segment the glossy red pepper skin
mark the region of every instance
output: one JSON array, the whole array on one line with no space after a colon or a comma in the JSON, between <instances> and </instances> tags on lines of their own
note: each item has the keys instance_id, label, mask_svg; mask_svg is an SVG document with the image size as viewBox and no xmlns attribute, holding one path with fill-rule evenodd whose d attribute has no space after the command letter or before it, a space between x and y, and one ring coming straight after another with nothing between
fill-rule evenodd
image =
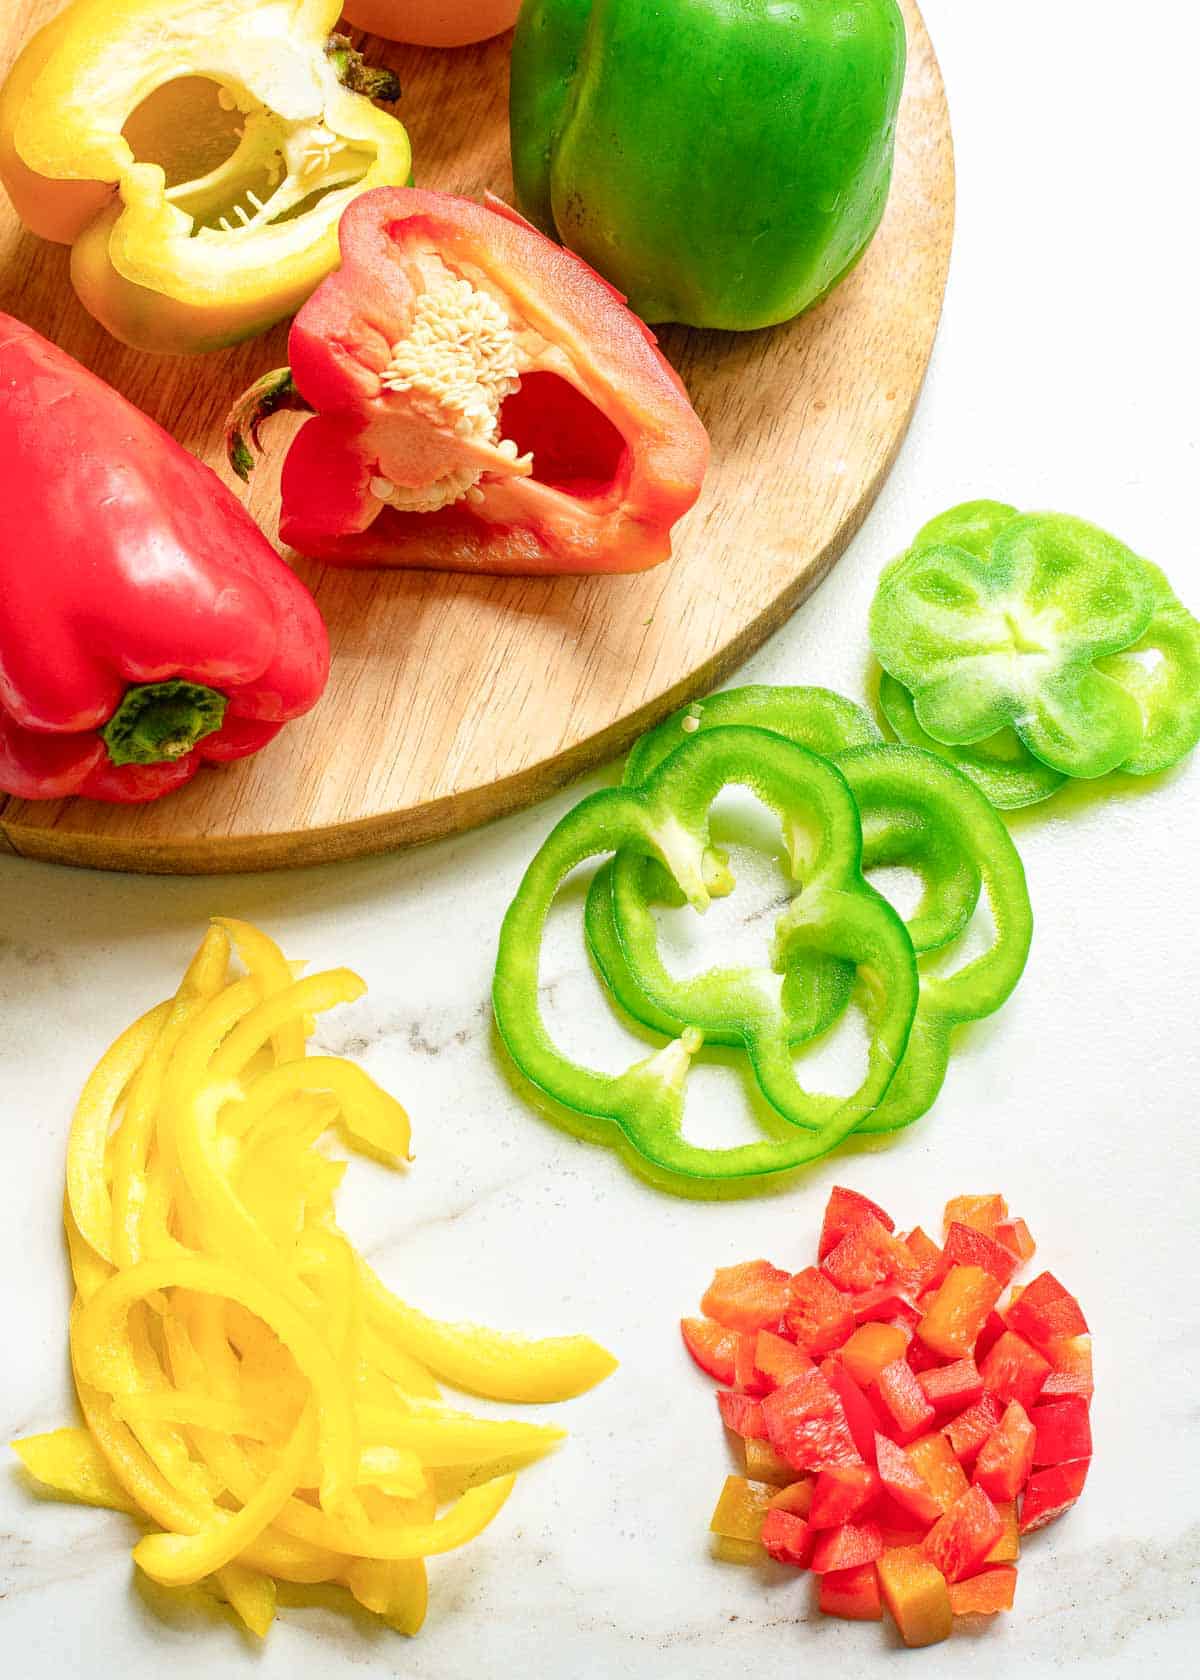
<instances>
[{"instance_id":1,"label":"glossy red pepper skin","mask_svg":"<svg viewBox=\"0 0 1200 1680\"><path fill-rule=\"evenodd\" d=\"M328 640L315 602L218 477L124 398L22 322L0 314L0 779L0 791L30 800L75 795L117 802L151 801L190 780L203 763L224 762L253 753L318 700L328 676ZM224 720L183 756L154 763L113 763L101 732L132 686L183 679L226 697Z\"/></svg>"},{"instance_id":2,"label":"glossy red pepper skin","mask_svg":"<svg viewBox=\"0 0 1200 1680\"><path fill-rule=\"evenodd\" d=\"M284 463L280 536L302 553L340 565L416 567L525 575L638 571L669 557L671 527L697 500L709 457L708 435L652 335L610 287L578 258L551 242L497 199L483 203L415 189L380 189L357 198L340 223L342 263L298 313L290 335L289 352L294 385L317 416L303 425ZM400 512L375 500L369 485L386 460L388 400L381 383L394 344L404 339L416 297L406 267L419 252L435 252L454 272L483 276L493 297L503 300L514 323L527 323L550 347L542 380L557 372L558 409L540 425L530 397L523 422L539 434L522 436L522 424L504 422L522 447L533 447L533 477L481 479L478 500L464 500L429 513ZM622 446L607 481L560 487L539 478L539 445L552 480L563 439L585 420L585 411ZM519 406L529 395L524 388L508 401Z\"/></svg>"}]
</instances>

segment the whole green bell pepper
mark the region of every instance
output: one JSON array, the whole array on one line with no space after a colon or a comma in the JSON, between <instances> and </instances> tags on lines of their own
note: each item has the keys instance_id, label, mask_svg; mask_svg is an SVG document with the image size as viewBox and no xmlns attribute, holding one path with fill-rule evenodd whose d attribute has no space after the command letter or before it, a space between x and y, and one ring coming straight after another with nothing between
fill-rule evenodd
<instances>
[{"instance_id":1,"label":"whole green bell pepper","mask_svg":"<svg viewBox=\"0 0 1200 1680\"><path fill-rule=\"evenodd\" d=\"M905 61L905 27L896 0L623 0L524 0L514 43L510 111L514 173L519 204L530 220L575 251L624 293L643 320L738 330L761 328L790 319L819 300L855 265L877 229L887 200Z\"/></svg>"}]
</instances>

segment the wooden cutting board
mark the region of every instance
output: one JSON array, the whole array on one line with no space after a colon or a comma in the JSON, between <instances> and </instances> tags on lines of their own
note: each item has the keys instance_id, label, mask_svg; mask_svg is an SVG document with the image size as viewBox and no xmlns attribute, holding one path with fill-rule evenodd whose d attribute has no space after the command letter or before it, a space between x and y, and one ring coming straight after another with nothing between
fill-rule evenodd
<instances>
[{"instance_id":1,"label":"wooden cutting board","mask_svg":"<svg viewBox=\"0 0 1200 1680\"><path fill-rule=\"evenodd\" d=\"M530 802L622 749L675 705L714 686L781 624L832 567L871 506L905 434L931 352L945 287L953 227L953 155L944 88L915 0L900 0L909 26L909 65L892 198L879 236L857 271L822 307L786 328L736 336L669 328L661 339L713 437L713 466L700 504L678 528L674 559L636 577L529 580L408 572L338 572L289 556L312 587L329 624L335 660L323 703L253 760L200 774L188 787L151 806L120 807L76 800L35 804L0 797L0 842L21 855L102 868L165 873L206 873L308 864L415 843L470 827ZM207 358L152 358L118 346L84 312L69 286L67 252L23 233L6 202L0 208L0 308L28 321L125 393L225 476L220 430L229 402L261 373L286 362L286 329ZM445 54L367 41L368 58L398 69L420 184L470 194L511 192L506 125L508 38ZM256 474L250 506L270 534L276 530L278 467L297 422L286 416L271 423L268 459ZM30 32L58 10L54 0L11 5L0 27L0 74Z\"/></svg>"}]
</instances>

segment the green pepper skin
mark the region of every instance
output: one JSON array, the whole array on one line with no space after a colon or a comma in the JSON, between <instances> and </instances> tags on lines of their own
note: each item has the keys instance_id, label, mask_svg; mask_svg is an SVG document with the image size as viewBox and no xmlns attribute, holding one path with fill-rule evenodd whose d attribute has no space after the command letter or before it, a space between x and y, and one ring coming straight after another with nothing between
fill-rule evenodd
<instances>
[{"instance_id":1,"label":"green pepper skin","mask_svg":"<svg viewBox=\"0 0 1200 1680\"><path fill-rule=\"evenodd\" d=\"M906 50L904 23L894 0L560 0L524 0L514 43L509 111L517 200L528 219L576 252L623 293L643 320L736 330L761 328L789 320L821 299L857 262L879 226L889 191Z\"/></svg>"}]
</instances>

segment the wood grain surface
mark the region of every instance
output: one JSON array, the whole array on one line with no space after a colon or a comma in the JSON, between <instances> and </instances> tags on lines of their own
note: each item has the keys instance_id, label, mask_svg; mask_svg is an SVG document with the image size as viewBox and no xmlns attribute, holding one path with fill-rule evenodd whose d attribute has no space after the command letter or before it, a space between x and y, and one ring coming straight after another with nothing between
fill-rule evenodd
<instances>
[{"instance_id":1,"label":"wood grain surface","mask_svg":"<svg viewBox=\"0 0 1200 1680\"><path fill-rule=\"evenodd\" d=\"M834 564L873 502L908 426L936 334L953 235L953 158L944 88L915 0L900 0L909 26L909 65L892 196L881 232L856 273L817 310L786 328L736 336L668 328L661 339L713 437L714 461L700 504L677 529L675 558L655 571L630 577L528 580L413 572L337 572L288 556L312 587L329 624L335 661L325 700L254 759L201 773L190 786L149 807L0 799L0 844L22 855L117 870L203 873L309 864L424 841L472 826L538 798L584 769L614 755L671 708L715 685L782 623ZM261 373L286 361L286 329L204 359L154 358L121 348L94 323L73 295L66 251L24 233L6 202L0 208L0 307L30 322L138 403L226 477L219 438L229 401ZM398 69L420 184L471 194L511 191L506 126L508 38L477 48L437 54L367 40L368 57ZM251 506L269 534L276 532L278 467L297 422L286 416L271 423L269 457L255 477ZM8 0L0 27L0 73L25 38L58 9L54 0Z\"/></svg>"}]
</instances>

